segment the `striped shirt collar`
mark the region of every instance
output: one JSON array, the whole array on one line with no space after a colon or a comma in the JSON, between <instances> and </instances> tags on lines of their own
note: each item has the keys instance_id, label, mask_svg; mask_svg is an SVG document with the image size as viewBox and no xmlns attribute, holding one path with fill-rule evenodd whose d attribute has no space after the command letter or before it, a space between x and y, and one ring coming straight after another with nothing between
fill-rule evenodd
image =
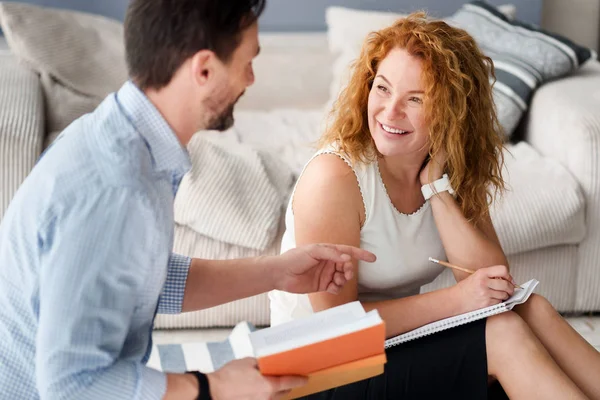
<instances>
[{"instance_id":1,"label":"striped shirt collar","mask_svg":"<svg viewBox=\"0 0 600 400\"><path fill-rule=\"evenodd\" d=\"M192 168L188 151L182 146L174 132L157 109L147 97L132 81L127 81L118 92L116 98L122 110L138 132L147 142L157 170L170 172L177 176L181 177Z\"/></svg>"}]
</instances>

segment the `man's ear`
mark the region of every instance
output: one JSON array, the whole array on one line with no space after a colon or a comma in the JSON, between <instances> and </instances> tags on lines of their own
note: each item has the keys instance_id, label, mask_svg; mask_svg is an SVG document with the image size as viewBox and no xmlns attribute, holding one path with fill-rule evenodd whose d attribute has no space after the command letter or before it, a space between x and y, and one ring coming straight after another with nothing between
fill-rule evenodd
<instances>
[{"instance_id":1,"label":"man's ear","mask_svg":"<svg viewBox=\"0 0 600 400\"><path fill-rule=\"evenodd\" d=\"M211 79L212 79L215 72L218 61L218 59L215 53L209 50L201 50L192 56L190 61L191 71L194 80L200 85L204 85Z\"/></svg>"}]
</instances>

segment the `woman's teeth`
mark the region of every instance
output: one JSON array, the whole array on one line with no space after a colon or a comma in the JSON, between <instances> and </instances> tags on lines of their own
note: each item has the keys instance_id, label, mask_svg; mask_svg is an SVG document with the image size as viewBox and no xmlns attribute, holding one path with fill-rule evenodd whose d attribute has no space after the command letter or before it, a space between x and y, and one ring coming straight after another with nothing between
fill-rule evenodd
<instances>
[{"instance_id":1,"label":"woman's teeth","mask_svg":"<svg viewBox=\"0 0 600 400\"><path fill-rule=\"evenodd\" d=\"M396 134L404 134L408 133L408 131L400 130L393 128L383 124L381 124L382 127L386 132Z\"/></svg>"}]
</instances>

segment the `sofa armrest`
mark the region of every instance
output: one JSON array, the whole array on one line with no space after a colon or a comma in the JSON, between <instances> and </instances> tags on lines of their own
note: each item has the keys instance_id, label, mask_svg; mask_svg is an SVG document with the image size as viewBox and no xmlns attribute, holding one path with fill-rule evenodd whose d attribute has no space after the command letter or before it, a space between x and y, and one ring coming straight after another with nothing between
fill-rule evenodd
<instances>
[{"instance_id":1,"label":"sofa armrest","mask_svg":"<svg viewBox=\"0 0 600 400\"><path fill-rule=\"evenodd\" d=\"M586 233L584 240L579 244L577 274L575 311L600 311L600 297L596 294L600 283L600 200L600 63L592 59L572 75L549 83L541 87L534 95L526 124L525 139L544 156L554 159L567 168L580 185L585 197L585 211Z\"/></svg>"},{"instance_id":2,"label":"sofa armrest","mask_svg":"<svg viewBox=\"0 0 600 400\"><path fill-rule=\"evenodd\" d=\"M0 220L18 188L34 166L41 152L45 133L44 123L45 119L43 94L40 80L37 74L21 64L10 54L2 53L0 57Z\"/></svg>"},{"instance_id":3,"label":"sofa armrest","mask_svg":"<svg viewBox=\"0 0 600 400\"><path fill-rule=\"evenodd\" d=\"M525 140L544 156L557 160L567 168L575 177L587 193L600 189L600 175L598 175L600 163L600 155L598 151L600 143L600 63L596 61L590 61L573 74L565 78L547 83L537 90L532 100L526 123L525 134Z\"/></svg>"}]
</instances>

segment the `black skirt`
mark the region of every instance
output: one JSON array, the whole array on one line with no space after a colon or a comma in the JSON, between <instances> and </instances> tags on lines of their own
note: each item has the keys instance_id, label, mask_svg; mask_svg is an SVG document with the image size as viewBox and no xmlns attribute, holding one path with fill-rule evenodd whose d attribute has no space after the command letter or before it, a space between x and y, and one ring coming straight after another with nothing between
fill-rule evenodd
<instances>
[{"instance_id":1,"label":"black skirt","mask_svg":"<svg viewBox=\"0 0 600 400\"><path fill-rule=\"evenodd\" d=\"M311 400L366 400L455 399L488 399L488 377L485 332L486 319L484 319L391 347L386 351L387 361L384 374L369 379L305 397Z\"/></svg>"}]
</instances>

